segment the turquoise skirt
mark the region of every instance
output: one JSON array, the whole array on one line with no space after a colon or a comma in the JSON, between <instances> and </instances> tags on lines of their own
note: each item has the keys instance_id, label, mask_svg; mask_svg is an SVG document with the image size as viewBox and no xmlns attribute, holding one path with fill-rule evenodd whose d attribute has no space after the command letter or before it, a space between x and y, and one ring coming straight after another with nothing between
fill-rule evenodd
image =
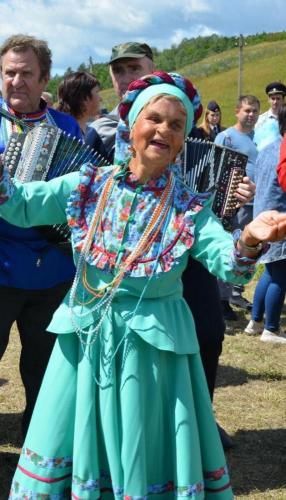
<instances>
[{"instance_id":1,"label":"turquoise skirt","mask_svg":"<svg viewBox=\"0 0 286 500\"><path fill-rule=\"evenodd\" d=\"M233 497L224 455L214 419L204 374L199 354L186 355L160 350L149 344L134 332L125 333L126 324L117 324L116 332L105 330L97 340L89 345L83 345L75 334L59 335L44 379L11 488L10 499L40 500L59 500L64 499L87 500L111 498L118 500L186 498L194 500L210 499L215 500L229 500Z\"/></svg>"}]
</instances>

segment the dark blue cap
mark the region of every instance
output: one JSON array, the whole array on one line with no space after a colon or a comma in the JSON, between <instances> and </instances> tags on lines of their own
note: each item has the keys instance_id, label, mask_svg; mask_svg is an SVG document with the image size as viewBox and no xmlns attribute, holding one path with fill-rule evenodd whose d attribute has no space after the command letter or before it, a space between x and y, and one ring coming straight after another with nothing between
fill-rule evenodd
<instances>
[{"instance_id":1,"label":"dark blue cap","mask_svg":"<svg viewBox=\"0 0 286 500\"><path fill-rule=\"evenodd\" d=\"M210 111L215 112L219 111L220 113L220 107L216 101L213 100L208 103L207 108Z\"/></svg>"}]
</instances>

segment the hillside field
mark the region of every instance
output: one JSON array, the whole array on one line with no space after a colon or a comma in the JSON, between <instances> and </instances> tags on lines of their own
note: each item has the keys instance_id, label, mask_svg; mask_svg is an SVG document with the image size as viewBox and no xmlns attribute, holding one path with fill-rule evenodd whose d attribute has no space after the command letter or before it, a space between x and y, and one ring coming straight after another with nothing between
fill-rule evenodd
<instances>
[{"instance_id":1,"label":"hillside field","mask_svg":"<svg viewBox=\"0 0 286 500\"><path fill-rule=\"evenodd\" d=\"M224 126L230 126L235 122L234 113L235 105L238 94L238 49L235 48L217 55L213 55L197 63L182 68L179 72L191 79L198 89L201 95L203 105L206 106L209 101L215 99L221 106ZM286 82L286 41L278 41L276 42L266 42L251 46L244 46L243 54L242 94L254 94L261 100L261 112L268 109L267 97L265 93L265 88L267 84L273 81L280 81ZM110 111L116 104L117 100L112 88L101 92L103 103L103 107L107 107Z\"/></svg>"}]
</instances>

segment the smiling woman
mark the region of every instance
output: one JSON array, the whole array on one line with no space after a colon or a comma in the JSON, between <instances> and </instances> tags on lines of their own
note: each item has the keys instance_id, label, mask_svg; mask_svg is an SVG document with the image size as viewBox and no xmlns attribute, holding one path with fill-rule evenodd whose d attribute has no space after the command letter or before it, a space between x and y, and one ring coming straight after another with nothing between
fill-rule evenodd
<instances>
[{"instance_id":1,"label":"smiling woman","mask_svg":"<svg viewBox=\"0 0 286 500\"><path fill-rule=\"evenodd\" d=\"M156 72L143 78L140 82L146 82L148 78L150 82L158 80L156 86L151 85L147 86L141 83L142 89L135 83L129 84L129 91L120 105L120 112L124 119L128 112L128 124L131 129L130 133L132 157L129 163L129 169L137 175L139 181L143 182L151 178L159 177L167 167L174 163L177 156L182 150L185 138L193 126L194 120L194 115L198 116L202 109L198 94L192 85L187 80L186 89L190 97L178 86L174 85L170 86L169 79L163 80L157 79L160 72Z\"/></svg>"},{"instance_id":2,"label":"smiling woman","mask_svg":"<svg viewBox=\"0 0 286 500\"><path fill-rule=\"evenodd\" d=\"M255 260L260 254L260 240L284 238L286 231L286 217L275 212L266 213L246 229L235 244L209 208L206 195L193 194L178 176L174 160L201 109L199 97L191 83L179 75L158 72L152 75L131 83L120 107L121 117L129 121L133 143L131 160L123 165L97 168L91 164L83 165L81 171L51 181L13 185L5 169L0 185L0 216L21 226L61 223L68 219L71 230L77 272L69 294L54 316L49 329L59 334L45 377L11 488L10 499L67 498L90 500L112 496L117 499L156 498L155 494L166 500L174 496L201 500L206 499L229 500L233 498L228 472L202 367L192 314L182 296L181 276L190 254L225 281L246 282L252 277Z\"/></svg>"},{"instance_id":3,"label":"smiling woman","mask_svg":"<svg viewBox=\"0 0 286 500\"><path fill-rule=\"evenodd\" d=\"M176 157L182 149L185 135L187 113L185 109L179 100L175 97L162 95L154 98L149 102L139 115L132 129L130 136L132 143L132 147L135 155L131 160L129 166L130 170L135 173L141 183L153 178L159 177L164 172L166 165L174 163Z\"/></svg>"}]
</instances>

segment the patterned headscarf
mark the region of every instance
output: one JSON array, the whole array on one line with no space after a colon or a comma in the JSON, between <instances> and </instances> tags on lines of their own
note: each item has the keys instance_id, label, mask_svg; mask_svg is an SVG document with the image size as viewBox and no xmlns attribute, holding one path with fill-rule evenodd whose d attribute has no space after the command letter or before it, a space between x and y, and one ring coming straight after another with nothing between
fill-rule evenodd
<instances>
[{"instance_id":1,"label":"patterned headscarf","mask_svg":"<svg viewBox=\"0 0 286 500\"><path fill-rule=\"evenodd\" d=\"M202 114L202 106L200 101L200 97L196 89L191 82L191 81L176 73L167 73L162 71L158 71L134 81L129 84L128 89L123 98L119 106L119 111L120 117L124 120L128 119L129 127L131 129L138 115L147 102L155 95L165 94L175 95L182 103L186 110L187 114L186 135L188 134Z\"/></svg>"}]
</instances>

